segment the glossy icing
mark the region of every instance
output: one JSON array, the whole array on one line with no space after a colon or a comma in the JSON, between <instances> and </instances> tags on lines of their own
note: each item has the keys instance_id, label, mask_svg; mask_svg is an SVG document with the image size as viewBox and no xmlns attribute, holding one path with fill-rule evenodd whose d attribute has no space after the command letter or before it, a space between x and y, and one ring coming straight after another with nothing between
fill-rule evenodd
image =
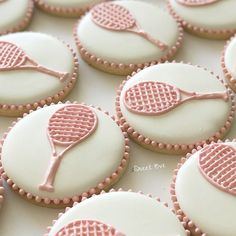
<instances>
[{"instance_id":1,"label":"glossy icing","mask_svg":"<svg viewBox=\"0 0 236 236\"><path fill-rule=\"evenodd\" d=\"M235 81L236 75L236 37L233 37L226 47L224 54L224 59L223 57L224 63L224 65L232 77L232 80Z\"/></svg>"},{"instance_id":2,"label":"glossy icing","mask_svg":"<svg viewBox=\"0 0 236 236\"><path fill-rule=\"evenodd\" d=\"M0 104L12 104L19 105L37 102L50 96L52 96L64 88L70 81L74 68L74 59L71 50L62 42L52 36L40 33L30 32L23 32L21 33L17 33L5 35L0 37L0 41L4 41L15 45L25 52L21 55L27 55L27 58L36 62L43 67L50 68L50 70L63 72L69 74L62 82L54 75L59 76L59 74L48 75L52 72L43 73L35 69L34 67L25 69L21 67L21 69L13 69L0 72L0 94ZM54 55L53 60L47 55ZM25 57L20 58L24 59Z\"/></svg>"},{"instance_id":3,"label":"glossy icing","mask_svg":"<svg viewBox=\"0 0 236 236\"><path fill-rule=\"evenodd\" d=\"M72 234L76 236L125 236L125 235L117 231L116 229L109 225L107 225L101 222L92 220L77 220L67 225L60 230L58 232L55 236L69 236Z\"/></svg>"},{"instance_id":4,"label":"glossy icing","mask_svg":"<svg viewBox=\"0 0 236 236\"><path fill-rule=\"evenodd\" d=\"M185 236L187 235L182 225L178 220L178 219L166 206L154 199L138 193L126 192L113 192L109 193L105 193L91 198L84 201L70 209L58 219L49 232L47 236L54 236L56 232L69 223L73 222L75 220L91 219L100 221L113 226L127 236L141 236L146 235L153 236L174 235Z\"/></svg>"},{"instance_id":5,"label":"glossy icing","mask_svg":"<svg viewBox=\"0 0 236 236\"><path fill-rule=\"evenodd\" d=\"M95 24L108 30L123 31L125 31L135 33L148 40L155 45L161 49L164 50L168 47L165 43L161 42L157 39L155 39L149 34L143 30L139 27L136 20L129 11L128 9L118 4L116 4L109 2L105 2L107 3L102 3L93 7L91 10L92 19Z\"/></svg>"},{"instance_id":6,"label":"glossy icing","mask_svg":"<svg viewBox=\"0 0 236 236\"><path fill-rule=\"evenodd\" d=\"M76 145L83 141L87 138L96 130L97 124L97 118L95 114L89 107L79 104L75 104L71 105L68 105L56 111L49 120L47 131L47 135L52 149L52 154L51 161L48 168L47 173L43 182L39 187L41 190L50 191L54 191L54 187L53 185L56 175L57 171L64 156L67 151L68 151ZM56 145L64 147L64 150L57 154Z\"/></svg>"},{"instance_id":7,"label":"glossy icing","mask_svg":"<svg viewBox=\"0 0 236 236\"><path fill-rule=\"evenodd\" d=\"M208 181L202 174L198 166L199 164L199 156L202 151L200 150L192 154L188 160L183 163L177 173L175 184L175 192L177 201L174 205L178 204L183 212L187 221L189 218L189 226L192 227L195 225L195 229L196 235L223 236L232 236L236 235L235 221L236 211L236 196L221 190ZM222 145L227 145L235 150L236 146L235 142L229 142Z\"/></svg>"},{"instance_id":8,"label":"glossy icing","mask_svg":"<svg viewBox=\"0 0 236 236\"><path fill-rule=\"evenodd\" d=\"M175 0L169 0L171 6L177 15L181 17L184 21L196 27L199 27L204 29L215 30L228 30L232 29L235 30L236 19L236 15L234 14L234 10L236 6L236 0L220 0L208 5L200 5L196 7L190 7L179 3ZM224 13L227 12L227 14Z\"/></svg>"},{"instance_id":9,"label":"glossy icing","mask_svg":"<svg viewBox=\"0 0 236 236\"><path fill-rule=\"evenodd\" d=\"M5 0L0 2L0 14L1 18L0 25L0 36L1 34L1 33L5 33L13 30L16 31L18 27L21 28L19 25L20 23L24 25L26 25L23 23L28 17L25 15L32 10L31 7L30 0L20 0L22 1L16 0ZM28 14L31 15L31 13Z\"/></svg>"},{"instance_id":10,"label":"glossy icing","mask_svg":"<svg viewBox=\"0 0 236 236\"><path fill-rule=\"evenodd\" d=\"M127 143L119 126L109 116L94 108L89 108L96 114L98 121L98 125L94 133L85 140L72 148L66 154L66 158L63 159L58 169L54 184L54 192L49 192L41 191L38 187L42 180L49 165L52 152L51 146L47 136L46 130L50 119L55 112L68 105L62 104L48 106L38 110L26 116L15 124L8 134L3 143L1 155L3 169L5 174L3 174L13 188L19 189L20 194L29 193L29 198L35 196L37 202L44 198L46 204L50 203L50 199L65 199L66 204L68 199L82 194L90 190L94 194L97 190L91 188L102 188L116 179L125 164L124 155L127 159ZM64 147L57 146L58 152L63 151ZM54 201L58 204L58 200Z\"/></svg>"},{"instance_id":11,"label":"glossy icing","mask_svg":"<svg viewBox=\"0 0 236 236\"><path fill-rule=\"evenodd\" d=\"M129 125L133 131L133 134L138 133L141 135L159 143L170 144L181 144L190 145L208 139L221 130L228 121L228 117L235 113L231 110L231 100L227 102L221 99L215 99L193 100L186 102L172 110L166 113L156 116L147 116L133 113L128 110L123 102L124 100L126 91L139 83L149 81L167 83L182 90L200 93L210 93L219 92L225 93L227 90L224 84L212 73L202 68L191 65L179 63L165 63L152 66L140 71L135 74L122 84L120 94L117 101L119 103L118 116L125 120L125 123Z\"/></svg>"},{"instance_id":12,"label":"glossy icing","mask_svg":"<svg viewBox=\"0 0 236 236\"><path fill-rule=\"evenodd\" d=\"M235 149L227 145L221 144L214 144L207 146L200 151L199 158L199 166L200 170L205 178L211 183L219 189L236 196L236 149Z\"/></svg>"},{"instance_id":13,"label":"glossy icing","mask_svg":"<svg viewBox=\"0 0 236 236\"><path fill-rule=\"evenodd\" d=\"M113 30L108 30L94 23L91 12L86 15L83 18L80 22L75 32L78 37L81 44L84 48L86 50L90 53L109 62L120 64L128 64L133 63L135 64L148 62L159 59L163 56L167 54L167 51L155 46L155 45L139 35L131 32L121 32ZM172 17L155 5L137 1L116 1L112 3L118 5L127 9L142 30L146 32L156 39L167 44L170 48L175 45L179 34L178 25ZM165 24L157 25L157 22L165 22ZM113 46L115 45L119 45L119 47ZM103 50L105 48L108 50Z\"/></svg>"},{"instance_id":14,"label":"glossy icing","mask_svg":"<svg viewBox=\"0 0 236 236\"><path fill-rule=\"evenodd\" d=\"M139 114L150 115L159 115L170 111L176 107L187 101L193 100L208 99L222 99L227 102L229 96L227 92L216 93L208 93L202 94L194 92L190 92L182 90L178 88L167 83L162 82L146 81L147 82L142 82L133 86L126 91L124 97L124 103L127 109L132 112ZM185 95L185 98L182 96Z\"/></svg>"}]
</instances>

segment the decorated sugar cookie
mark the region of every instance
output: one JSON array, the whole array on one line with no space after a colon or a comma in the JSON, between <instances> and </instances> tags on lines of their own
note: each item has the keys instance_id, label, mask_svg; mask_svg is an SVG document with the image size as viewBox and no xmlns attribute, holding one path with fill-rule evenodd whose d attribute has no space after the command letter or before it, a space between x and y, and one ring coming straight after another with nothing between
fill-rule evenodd
<instances>
[{"instance_id":1,"label":"decorated sugar cookie","mask_svg":"<svg viewBox=\"0 0 236 236\"><path fill-rule=\"evenodd\" d=\"M100 194L75 205L60 216L53 226L50 227L46 235L49 236L67 236L71 235L82 236L144 236L142 235L154 236L173 235L186 236L190 233L184 228L185 224L179 221L178 219L164 204L153 198L139 193L120 191L118 192L112 192Z\"/></svg>"},{"instance_id":2,"label":"decorated sugar cookie","mask_svg":"<svg viewBox=\"0 0 236 236\"><path fill-rule=\"evenodd\" d=\"M234 14L234 10L236 6L236 0L174 0L170 0L168 5L170 11L173 16L177 17L187 31L199 36L208 38L217 39L224 39L228 38L233 35L236 31L236 15Z\"/></svg>"},{"instance_id":3,"label":"decorated sugar cookie","mask_svg":"<svg viewBox=\"0 0 236 236\"><path fill-rule=\"evenodd\" d=\"M26 199L42 205L51 206L62 206L71 204L74 201L80 201L82 197L91 195L109 187L116 182L124 171L128 160L128 151L129 153L128 140L125 134L112 118L98 109L81 104L76 104L67 103L47 106L29 114L15 124L14 123L9 132L2 142L1 160L2 164L1 172L3 177L12 188Z\"/></svg>"},{"instance_id":4,"label":"decorated sugar cookie","mask_svg":"<svg viewBox=\"0 0 236 236\"><path fill-rule=\"evenodd\" d=\"M196 150L190 154L188 154L186 159L183 158L173 179L173 183L171 189L172 198L176 211L182 215L181 219L185 218L188 227L194 235L198 235L221 236L221 235L230 236L236 235L235 221L236 205L236 142L227 142L225 143L212 143L201 148L197 152Z\"/></svg>"},{"instance_id":5,"label":"decorated sugar cookie","mask_svg":"<svg viewBox=\"0 0 236 236\"><path fill-rule=\"evenodd\" d=\"M78 68L78 64L74 54L70 48L66 44L51 36L46 34L31 32L24 32L5 35L0 37L0 115L14 116L18 116L28 111L52 102L56 102L63 99L71 90L75 84L77 78ZM53 59L49 55L53 55Z\"/></svg>"},{"instance_id":6,"label":"decorated sugar cookie","mask_svg":"<svg viewBox=\"0 0 236 236\"><path fill-rule=\"evenodd\" d=\"M26 28L29 24L31 20L33 13L34 3L33 5L33 0L0 0L0 14L1 18L0 25L0 35L18 31L20 31Z\"/></svg>"},{"instance_id":7,"label":"decorated sugar cookie","mask_svg":"<svg viewBox=\"0 0 236 236\"><path fill-rule=\"evenodd\" d=\"M172 57L180 46L183 34L180 26L175 19L155 5L139 1L113 1L99 4L93 7L78 23L75 28L74 33L78 48L81 55L84 60L93 66L103 71L115 74L126 75L139 68L141 68L148 64L166 60Z\"/></svg>"},{"instance_id":8,"label":"decorated sugar cookie","mask_svg":"<svg viewBox=\"0 0 236 236\"><path fill-rule=\"evenodd\" d=\"M223 51L221 59L221 65L227 82L231 88L232 90L236 91L236 51L236 38L234 35L226 44Z\"/></svg>"},{"instance_id":9,"label":"decorated sugar cookie","mask_svg":"<svg viewBox=\"0 0 236 236\"><path fill-rule=\"evenodd\" d=\"M103 0L34 0L34 1L39 8L48 13L53 15L67 17L78 17L88 10L94 5L98 3L105 1Z\"/></svg>"},{"instance_id":10,"label":"decorated sugar cookie","mask_svg":"<svg viewBox=\"0 0 236 236\"><path fill-rule=\"evenodd\" d=\"M231 90L225 87L224 83L212 73L202 68L187 64L173 62L169 63L160 64L148 67L135 73L122 83L117 93L116 106L117 115L132 139L143 146L152 150L157 151L171 153L183 153L187 152L198 145L223 137L231 125L235 111L235 105Z\"/></svg>"}]
</instances>

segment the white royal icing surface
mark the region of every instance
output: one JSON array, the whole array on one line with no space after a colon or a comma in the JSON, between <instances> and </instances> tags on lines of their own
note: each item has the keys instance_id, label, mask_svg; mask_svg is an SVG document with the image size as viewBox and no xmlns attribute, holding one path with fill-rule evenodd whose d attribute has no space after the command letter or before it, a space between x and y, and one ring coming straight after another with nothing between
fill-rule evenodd
<instances>
[{"instance_id":1,"label":"white royal icing surface","mask_svg":"<svg viewBox=\"0 0 236 236\"><path fill-rule=\"evenodd\" d=\"M26 69L24 70L18 70L0 71L0 103L3 104L17 104L16 105L36 102L54 95L65 87L68 81L61 82L58 78L49 75L32 69ZM72 73L74 68L74 61L72 53L66 44L51 36L42 33L30 32L22 32L18 33L14 33L6 35L0 37L0 41L5 41L13 43L22 49L29 57L39 64L60 72L65 72Z\"/></svg>"},{"instance_id":2,"label":"white royal icing surface","mask_svg":"<svg viewBox=\"0 0 236 236\"><path fill-rule=\"evenodd\" d=\"M60 7L84 7L91 4L95 4L101 2L101 0L43 0L43 2L51 6Z\"/></svg>"},{"instance_id":3,"label":"white royal icing surface","mask_svg":"<svg viewBox=\"0 0 236 236\"><path fill-rule=\"evenodd\" d=\"M149 61L156 60L164 55L167 51L163 51L141 36L130 32L122 31L114 31L103 28L95 24L92 20L91 13L88 13L81 21L77 29L77 34L82 45L85 49L96 56L101 58L110 62L127 64L134 63L143 63ZM136 1L114 1L115 4L121 5L128 9L137 21L139 26L155 38L165 43L170 47L176 43L178 35L178 29L177 24L173 18L169 14L165 12L156 5L148 3Z\"/></svg>"},{"instance_id":4,"label":"white royal icing surface","mask_svg":"<svg viewBox=\"0 0 236 236\"><path fill-rule=\"evenodd\" d=\"M152 236L183 236L187 234L175 215L166 207L161 203L158 202L154 199L138 193L128 192L112 192L93 197L76 205L59 218L50 231L49 236L53 236L64 226L73 221L83 219L88 219L97 220L111 225L121 232L128 236L141 236L145 235Z\"/></svg>"},{"instance_id":5,"label":"white royal icing surface","mask_svg":"<svg viewBox=\"0 0 236 236\"><path fill-rule=\"evenodd\" d=\"M223 126L227 120L231 107L231 103L220 99L191 100L179 105L172 110L163 114L151 116L138 114L132 112L127 109L123 102L125 91L136 84L140 83L142 81L156 81L168 83L186 91L202 93L227 91L226 90L225 86L213 75L210 72L198 67L186 64L178 63L165 63L146 68L133 76L127 81L122 90L120 98L120 107L124 117L128 124L141 134L155 141L170 144L192 144L209 138Z\"/></svg>"},{"instance_id":6,"label":"white royal icing surface","mask_svg":"<svg viewBox=\"0 0 236 236\"><path fill-rule=\"evenodd\" d=\"M98 126L92 135L66 152L57 171L54 184L54 192L46 192L38 189L40 183L42 183L49 165L52 152L47 135L48 120L57 110L66 105L63 104L59 105L52 105L34 112L28 115L17 123L8 135L4 142L2 152L2 164L7 175L17 185L24 190L37 196L55 198L72 197L87 191L91 188L96 186L107 177L109 177L118 167L123 156L125 145L123 134L118 125L108 116L94 108L90 108L96 113L98 120ZM64 148L61 149L57 144L55 150L64 150Z\"/></svg>"},{"instance_id":7,"label":"white royal icing surface","mask_svg":"<svg viewBox=\"0 0 236 236\"><path fill-rule=\"evenodd\" d=\"M235 29L236 27L236 16L235 12L236 2L235 0L220 0L211 4L207 5L197 6L187 6L179 3L175 0L170 0L171 5L175 12L184 20L189 23L195 26L202 27L206 29L213 29L217 30L224 29Z\"/></svg>"},{"instance_id":8,"label":"white royal icing surface","mask_svg":"<svg viewBox=\"0 0 236 236\"><path fill-rule=\"evenodd\" d=\"M225 65L227 69L230 73L232 76L232 77L236 78L236 38L234 38L229 44L226 49L224 57Z\"/></svg>"},{"instance_id":9,"label":"white royal icing surface","mask_svg":"<svg viewBox=\"0 0 236 236\"><path fill-rule=\"evenodd\" d=\"M235 216L236 218L236 197L226 192L220 190L210 183L201 173L198 166L199 151L190 157L183 165L178 172L175 187L177 199L180 205L180 207L188 218L199 228L207 235L212 236L236 236ZM235 149L236 148L236 144L232 142L227 144Z\"/></svg>"},{"instance_id":10,"label":"white royal icing surface","mask_svg":"<svg viewBox=\"0 0 236 236\"><path fill-rule=\"evenodd\" d=\"M1 18L0 23L0 32L3 32L17 25L23 21L25 17L28 10L29 2L29 0L6 0L2 2L0 2L0 14Z\"/></svg>"}]
</instances>

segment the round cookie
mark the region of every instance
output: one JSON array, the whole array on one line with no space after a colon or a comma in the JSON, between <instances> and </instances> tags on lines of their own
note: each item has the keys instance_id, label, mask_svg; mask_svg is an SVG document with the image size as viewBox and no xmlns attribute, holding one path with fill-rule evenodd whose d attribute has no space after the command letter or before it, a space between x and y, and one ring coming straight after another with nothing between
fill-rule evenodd
<instances>
[{"instance_id":1,"label":"round cookie","mask_svg":"<svg viewBox=\"0 0 236 236\"><path fill-rule=\"evenodd\" d=\"M173 57L177 50L181 45L183 37L182 29L175 19L156 5L139 1L115 1L98 4L94 7L79 21L74 30L74 35L81 57L89 64L100 70L114 74L123 75L127 75L134 71L147 65L154 64L160 61L164 61Z\"/></svg>"},{"instance_id":2,"label":"round cookie","mask_svg":"<svg viewBox=\"0 0 236 236\"><path fill-rule=\"evenodd\" d=\"M233 35L236 31L236 16L234 12L236 5L236 0L226 0L228 1L220 0L169 0L168 6L170 11L172 15L178 19L182 24L185 29L189 32L202 37L214 39L224 39L228 38Z\"/></svg>"},{"instance_id":3,"label":"round cookie","mask_svg":"<svg viewBox=\"0 0 236 236\"><path fill-rule=\"evenodd\" d=\"M72 17L77 17L81 16L84 12L88 11L92 6L96 4L105 1L103 0L34 0L35 4L42 10L50 14L57 15L55 16Z\"/></svg>"},{"instance_id":4,"label":"round cookie","mask_svg":"<svg viewBox=\"0 0 236 236\"><path fill-rule=\"evenodd\" d=\"M125 133L118 124L110 116L98 109L81 104L76 104L69 103L46 106L31 113L18 121L9 130L2 141L1 158L2 167L1 172L2 176L12 188L16 192L26 199L37 204L52 207L61 207L67 205L71 205L73 201L80 201L82 197L88 197L105 189L109 189L120 177L124 171L128 161L129 151L128 140Z\"/></svg>"},{"instance_id":5,"label":"round cookie","mask_svg":"<svg viewBox=\"0 0 236 236\"><path fill-rule=\"evenodd\" d=\"M139 193L120 191L118 192L111 192L98 195L84 201L67 210L66 213L62 214L52 227L49 228L47 236L62 236L71 235L68 233L73 233L78 236L91 236L95 235L100 236L104 235L117 236L142 236L144 235L153 236L174 235L185 236L190 234L183 228L184 223L179 221L178 219L164 204L153 198ZM81 231L86 229L90 224L94 227L89 227L88 231ZM97 231L94 229L101 229Z\"/></svg>"},{"instance_id":6,"label":"round cookie","mask_svg":"<svg viewBox=\"0 0 236 236\"><path fill-rule=\"evenodd\" d=\"M1 18L0 25L0 35L23 30L24 29L28 26L31 20L33 13L34 3L33 5L33 0L0 0L0 14Z\"/></svg>"},{"instance_id":7,"label":"round cookie","mask_svg":"<svg viewBox=\"0 0 236 236\"><path fill-rule=\"evenodd\" d=\"M221 59L221 65L227 82L233 91L234 90L236 93L236 72L235 68L236 62L236 55L235 57L236 51L236 37L234 36L227 42L224 48Z\"/></svg>"},{"instance_id":8,"label":"round cookie","mask_svg":"<svg viewBox=\"0 0 236 236\"><path fill-rule=\"evenodd\" d=\"M186 159L183 158L176 169L171 188L172 201L173 201L176 212L181 215L180 219L185 219L187 226L191 231L192 235L199 235L203 236L207 235L212 236L232 236L236 235L235 219L236 209L236 143L234 142L229 142L223 143L220 142L216 143L212 143L201 148L200 147L187 155Z\"/></svg>"},{"instance_id":9,"label":"round cookie","mask_svg":"<svg viewBox=\"0 0 236 236\"><path fill-rule=\"evenodd\" d=\"M203 68L187 64L173 62L155 65L135 72L122 83L118 91L116 101L116 111L118 118L129 134L132 139L144 147L155 151L173 154L179 154L186 153L195 147L211 141L216 140L225 136L232 123L235 111L235 104L232 92L220 79L211 72Z\"/></svg>"},{"instance_id":10,"label":"round cookie","mask_svg":"<svg viewBox=\"0 0 236 236\"><path fill-rule=\"evenodd\" d=\"M41 33L31 32L22 32L5 35L0 37L0 115L11 116L19 116L28 111L52 102L57 102L65 98L74 86L78 75L78 64L76 55L68 45L49 35Z\"/></svg>"}]
</instances>

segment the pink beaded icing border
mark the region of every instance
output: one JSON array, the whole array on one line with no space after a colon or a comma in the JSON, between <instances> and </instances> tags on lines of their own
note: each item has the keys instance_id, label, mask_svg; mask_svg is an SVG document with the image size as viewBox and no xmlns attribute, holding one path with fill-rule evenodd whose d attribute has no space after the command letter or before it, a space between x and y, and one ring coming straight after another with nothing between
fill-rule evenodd
<instances>
[{"instance_id":1,"label":"pink beaded icing border","mask_svg":"<svg viewBox=\"0 0 236 236\"><path fill-rule=\"evenodd\" d=\"M29 24L33 15L34 5L33 0L29 0L28 7L28 9L25 16L23 20L16 25L6 30L2 31L0 31L0 35L2 35L15 32L20 31L26 28Z\"/></svg>"},{"instance_id":2,"label":"pink beaded icing border","mask_svg":"<svg viewBox=\"0 0 236 236\"><path fill-rule=\"evenodd\" d=\"M183 154L188 152L193 149L206 143L209 143L213 141L217 140L225 134L231 126L235 115L236 106L235 103L235 99L233 93L228 87L223 80L218 77L220 76L215 76L215 78L222 82L226 88L229 94L229 99L231 100L232 104L231 109L229 113L229 116L223 127L212 136L205 140L196 143L190 144L174 144L162 143L144 136L135 130L126 122L125 118L122 113L120 107L120 98L121 92L124 86L129 79L136 74L142 70L140 69L136 70L138 71L132 73L132 75L127 77L127 79L123 81L117 91L116 102L115 101L116 110L116 114L118 118L118 119L125 129L131 138L142 144L150 146L150 148L156 150L165 152L166 151L173 151L177 153ZM196 65L196 67L204 69L204 70L209 72L210 71L208 69L200 67L201 66ZM211 71L210 72L212 75L216 75ZM171 63L167 61L166 61L165 63ZM171 62L175 64L175 61ZM192 64L190 63L186 63L190 65ZM178 63L182 63L184 62L180 62ZM144 69L146 68L148 67L144 67Z\"/></svg>"},{"instance_id":3,"label":"pink beaded icing border","mask_svg":"<svg viewBox=\"0 0 236 236\"><path fill-rule=\"evenodd\" d=\"M44 236L48 236L50 232L50 231L53 226L62 215L63 215L69 210L76 205L80 203L78 202L74 202L72 207L66 207L64 212L58 214L57 219L52 221L52 225L47 227L47 231L44 235ZM174 210L168 209L171 211L176 215L180 222L183 226L185 230L186 234L186 236L190 236L190 232L187 228L186 222L182 220L181 215L176 214L175 210L173 209ZM161 201L160 198L153 197L153 195L151 194L145 194L141 191L136 192L136 193L147 196L148 197L154 199L158 202L161 203L168 208L168 203L164 202ZM99 193L102 194L104 194L114 192L135 192L130 189L126 191L121 188L117 190L116 190L112 188L108 191L107 192L103 190ZM88 197L84 197L80 200L83 201L84 201L88 199ZM95 194L93 194L91 197L98 196Z\"/></svg>"},{"instance_id":4,"label":"pink beaded icing border","mask_svg":"<svg viewBox=\"0 0 236 236\"><path fill-rule=\"evenodd\" d=\"M228 84L231 88L232 90L236 91L236 78L234 78L228 70L225 63L225 53L229 45L235 38L236 41L236 35L233 36L229 39L224 47L221 57L221 65L224 75L226 79L229 83Z\"/></svg>"},{"instance_id":5,"label":"pink beaded icing border","mask_svg":"<svg viewBox=\"0 0 236 236\"><path fill-rule=\"evenodd\" d=\"M144 62L146 63L132 64L126 64L120 63L120 64L105 60L102 58L89 52L86 48L84 48L79 39L79 37L77 33L77 29L79 25L81 19L76 23L73 32L74 38L79 51L81 55L86 58L98 64L98 65L102 65L106 68L116 70L129 70L131 74L132 72L138 70L136 69L141 69L147 66L153 65L162 62L166 61L172 58L176 54L177 50L181 47L183 40L183 29L181 25L177 20L177 19L173 14L172 16L175 21L176 21L179 33L175 45L169 47L165 55L158 59L154 61ZM127 72L126 75L128 74Z\"/></svg>"},{"instance_id":6,"label":"pink beaded icing border","mask_svg":"<svg viewBox=\"0 0 236 236\"><path fill-rule=\"evenodd\" d=\"M173 16L180 22L183 27L191 31L192 31L202 34L200 33L205 33L210 35L217 36L215 37L222 35L232 35L236 32L236 28L234 29L220 29L222 30L216 29L209 29L197 26L194 25L186 21L180 16L176 13L171 5L170 0L168 0L168 2L167 6L170 13Z\"/></svg>"},{"instance_id":7,"label":"pink beaded icing border","mask_svg":"<svg viewBox=\"0 0 236 236\"><path fill-rule=\"evenodd\" d=\"M109 176L102 181L95 187L91 187L88 191L75 196L70 197L66 197L62 199L56 198L53 199L51 198L36 196L30 193L25 191L14 183L8 176L3 167L1 161L1 156L2 148L4 141L8 134L17 122L19 121L29 114L33 112L31 109L30 112L23 115L23 118L17 118L17 121L13 122L6 132L3 134L3 138L0 141L0 174L2 177L13 190L18 193L22 196L30 200L32 200L39 204L40 203L47 205L51 204L58 205L62 204L67 205L72 205L73 202L80 202L84 198L89 198L94 194L98 194L104 189L114 184L116 180L120 177L120 175L125 169L128 163L129 159L129 154L130 148L129 143L129 139L127 134L123 127L118 120L116 120L114 116L110 116L108 112L103 111L105 115L107 115L114 120L121 129L124 137L125 143L124 153L121 162L116 171L115 171ZM60 102L56 104L77 104L77 102L72 102L68 101L64 103ZM100 107L95 107L91 105L88 106L102 111ZM37 110L42 109L41 107L38 107ZM45 108L49 105L44 105ZM53 105L54 103L50 104Z\"/></svg>"},{"instance_id":8,"label":"pink beaded icing border","mask_svg":"<svg viewBox=\"0 0 236 236\"><path fill-rule=\"evenodd\" d=\"M78 17L82 15L91 8L94 4L89 4L82 7L68 7L54 6L49 4L44 1L46 0L34 0L35 4L41 9L46 12L51 14L60 15L68 17ZM100 0L100 2L103 2L108 0Z\"/></svg>"},{"instance_id":9,"label":"pink beaded icing border","mask_svg":"<svg viewBox=\"0 0 236 236\"><path fill-rule=\"evenodd\" d=\"M0 209L1 207L1 206L4 200L4 191L5 193L3 185L3 181L4 180L0 179Z\"/></svg>"},{"instance_id":10,"label":"pink beaded icing border","mask_svg":"<svg viewBox=\"0 0 236 236\"><path fill-rule=\"evenodd\" d=\"M74 68L72 74L71 72L70 80L68 80L67 84L65 84L64 88L56 93L56 94L47 97L39 101L35 101L34 103L22 104L18 105L12 104L1 104L0 102L0 113L6 111L18 112L22 114L31 110L35 110L37 107L41 107L45 105L46 104L48 105L53 102L57 102L67 94L72 89L75 84L76 83L79 71L79 67L77 55L76 54L70 45L65 43L66 42L59 40L62 42L69 48L72 54L74 62ZM10 115L12 114L8 114L6 115Z\"/></svg>"},{"instance_id":11,"label":"pink beaded icing border","mask_svg":"<svg viewBox=\"0 0 236 236\"><path fill-rule=\"evenodd\" d=\"M174 176L173 174L172 182L170 188L171 199L173 203L173 205L175 212L179 217L179 219L185 223L187 228L188 229L189 229L191 233L196 233L193 235L200 236L206 236L206 234L191 221L192 220L188 218L181 209L176 194L175 188L177 176L178 172L185 162L194 154L198 151L204 148L207 144L202 145L204 146L199 146L194 149L189 153L187 153L185 157L181 158L181 159L176 168L174 171ZM220 140L218 140L217 143L224 143ZM225 142L228 142L230 140L225 140ZM236 141L234 138L233 142L235 142ZM215 143L216 142L211 142L211 144Z\"/></svg>"}]
</instances>

